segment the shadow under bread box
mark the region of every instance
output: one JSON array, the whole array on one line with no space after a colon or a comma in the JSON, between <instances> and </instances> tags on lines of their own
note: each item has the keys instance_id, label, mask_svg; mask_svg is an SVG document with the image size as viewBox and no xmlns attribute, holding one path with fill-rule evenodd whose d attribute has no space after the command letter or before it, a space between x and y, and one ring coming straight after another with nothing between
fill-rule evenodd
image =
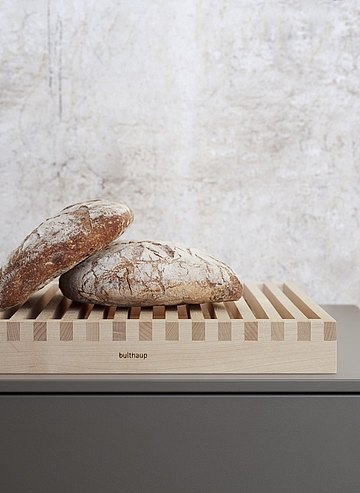
<instances>
[{"instance_id":1,"label":"shadow under bread box","mask_svg":"<svg viewBox=\"0 0 360 493\"><path fill-rule=\"evenodd\" d=\"M336 373L337 357L336 322L331 316L293 283L249 283L244 285L244 295L238 302L208 303L200 305L183 305L167 307L125 308L82 304L70 301L62 295L56 283L52 283L31 297L24 305L0 312L0 373L38 373L42 374L61 373L120 373L178 374L193 373L233 374L286 373Z\"/></svg>"}]
</instances>

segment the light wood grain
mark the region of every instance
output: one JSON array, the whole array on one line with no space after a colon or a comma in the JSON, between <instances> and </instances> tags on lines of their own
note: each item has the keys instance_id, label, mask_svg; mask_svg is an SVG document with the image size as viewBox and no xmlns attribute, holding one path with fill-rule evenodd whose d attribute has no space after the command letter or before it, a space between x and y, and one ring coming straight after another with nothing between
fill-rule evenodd
<instances>
[{"instance_id":1,"label":"light wood grain","mask_svg":"<svg viewBox=\"0 0 360 493\"><path fill-rule=\"evenodd\" d=\"M246 283L243 298L235 302L159 307L134 307L130 308L106 307L74 303L63 297L55 284L38 293L14 312L7 312L7 318L0 319L0 373L98 373L312 373L332 373L336 371L336 321L293 283ZM119 352L133 354L147 354L146 358L119 358Z\"/></svg>"},{"instance_id":2,"label":"light wood grain","mask_svg":"<svg viewBox=\"0 0 360 493\"><path fill-rule=\"evenodd\" d=\"M50 342L32 343L34 347L31 351L24 349L22 342L14 341L8 350L0 343L1 373L140 373L144 374L187 373L240 373L244 374L253 373L296 373L300 374L315 373L336 373L336 342L309 342L305 343L293 342L226 342L194 342L190 339L186 342L167 342L165 351L163 343L151 341L134 342L130 344L115 342L101 342L82 341L67 343L64 349L64 343L50 344ZM124 353L129 352L142 354L147 353L147 359L119 359L119 350Z\"/></svg>"},{"instance_id":3,"label":"light wood grain","mask_svg":"<svg viewBox=\"0 0 360 493\"><path fill-rule=\"evenodd\" d=\"M295 284L291 282L287 282L289 283L285 283L283 288L284 292L304 313L308 318L316 318L328 321L335 322L335 320L324 310L316 303L302 290Z\"/></svg>"},{"instance_id":4,"label":"light wood grain","mask_svg":"<svg viewBox=\"0 0 360 493\"><path fill-rule=\"evenodd\" d=\"M241 315L241 316L244 320L251 321L255 321L256 317L252 311L244 298L242 298L239 300L234 302Z\"/></svg>"},{"instance_id":5,"label":"light wood grain","mask_svg":"<svg viewBox=\"0 0 360 493\"><path fill-rule=\"evenodd\" d=\"M73 302L65 297L64 296L59 306L59 316L63 322L72 321L77 319L84 318L85 310L86 306L76 302Z\"/></svg>"},{"instance_id":6,"label":"light wood grain","mask_svg":"<svg viewBox=\"0 0 360 493\"><path fill-rule=\"evenodd\" d=\"M88 320L91 321L99 321L103 319L104 317L104 313L105 307L103 306L98 305L94 305L91 311L88 316Z\"/></svg>"},{"instance_id":7,"label":"light wood grain","mask_svg":"<svg viewBox=\"0 0 360 493\"><path fill-rule=\"evenodd\" d=\"M117 307L117 308L114 314L114 320L119 321L124 321L128 319L129 313L129 308Z\"/></svg>"},{"instance_id":8,"label":"light wood grain","mask_svg":"<svg viewBox=\"0 0 360 493\"><path fill-rule=\"evenodd\" d=\"M52 319L58 318L58 310L61 303L63 302L64 298L61 294L62 293L57 292L38 315L37 314L36 320L39 321L46 321Z\"/></svg>"},{"instance_id":9,"label":"light wood grain","mask_svg":"<svg viewBox=\"0 0 360 493\"><path fill-rule=\"evenodd\" d=\"M214 309L216 319L220 321L226 322L230 322L230 316L224 304L222 303L213 303L213 311Z\"/></svg>"},{"instance_id":10,"label":"light wood grain","mask_svg":"<svg viewBox=\"0 0 360 493\"><path fill-rule=\"evenodd\" d=\"M266 295L272 304L278 311L284 319L290 318L302 321L309 320L291 301L280 288L276 283L268 282L263 284L263 289L264 295Z\"/></svg>"},{"instance_id":11,"label":"light wood grain","mask_svg":"<svg viewBox=\"0 0 360 493\"><path fill-rule=\"evenodd\" d=\"M178 311L177 306L167 306L165 310L165 337L167 341L179 341L179 322Z\"/></svg>"},{"instance_id":12,"label":"light wood grain","mask_svg":"<svg viewBox=\"0 0 360 493\"><path fill-rule=\"evenodd\" d=\"M140 321L147 322L152 322L153 318L154 319L153 315L153 311L152 307L142 307L140 312L139 319Z\"/></svg>"},{"instance_id":13,"label":"light wood grain","mask_svg":"<svg viewBox=\"0 0 360 493\"><path fill-rule=\"evenodd\" d=\"M265 295L258 285L254 283L248 284L247 282L246 286L247 292L247 300L251 297L252 303L258 307L258 311L263 315L261 318L267 318L273 321L282 321L283 319L272 303L270 301Z\"/></svg>"},{"instance_id":14,"label":"light wood grain","mask_svg":"<svg viewBox=\"0 0 360 493\"><path fill-rule=\"evenodd\" d=\"M203 312L200 305L194 305L188 305L188 309L192 323L192 341L205 341L205 320Z\"/></svg>"},{"instance_id":15,"label":"light wood grain","mask_svg":"<svg viewBox=\"0 0 360 493\"><path fill-rule=\"evenodd\" d=\"M178 322L179 318L178 314L178 310L177 306L167 306L165 312L165 320L168 322Z\"/></svg>"},{"instance_id":16,"label":"light wood grain","mask_svg":"<svg viewBox=\"0 0 360 493\"><path fill-rule=\"evenodd\" d=\"M213 308L215 315L216 319L218 322L218 330L217 328L218 336L218 341L230 341L232 337L232 332L231 319L228 311L224 303L213 303Z\"/></svg>"},{"instance_id":17,"label":"light wood grain","mask_svg":"<svg viewBox=\"0 0 360 493\"><path fill-rule=\"evenodd\" d=\"M153 317L153 311L152 307L142 307L139 316L139 340L141 340L145 341L152 340L153 334L153 329L152 325Z\"/></svg>"}]
</instances>

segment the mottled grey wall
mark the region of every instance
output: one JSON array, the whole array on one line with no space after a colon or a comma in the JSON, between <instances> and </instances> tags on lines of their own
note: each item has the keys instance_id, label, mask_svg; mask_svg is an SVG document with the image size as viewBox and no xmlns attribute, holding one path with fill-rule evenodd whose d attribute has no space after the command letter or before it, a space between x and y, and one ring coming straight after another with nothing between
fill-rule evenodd
<instances>
[{"instance_id":1,"label":"mottled grey wall","mask_svg":"<svg viewBox=\"0 0 360 493\"><path fill-rule=\"evenodd\" d=\"M244 280L291 279L303 284L319 302L360 302L360 145L360 2L348 0L267 0L122 0L1 0L0 5L0 74L1 260L37 223L70 203L99 196L127 202L135 211L136 221L125 237L171 240L202 248L228 262Z\"/></svg>"}]
</instances>

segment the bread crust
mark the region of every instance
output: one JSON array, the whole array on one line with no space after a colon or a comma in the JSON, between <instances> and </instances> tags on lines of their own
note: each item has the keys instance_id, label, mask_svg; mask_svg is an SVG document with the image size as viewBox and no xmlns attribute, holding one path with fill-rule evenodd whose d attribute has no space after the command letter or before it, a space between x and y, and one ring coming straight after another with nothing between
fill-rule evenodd
<instances>
[{"instance_id":1,"label":"bread crust","mask_svg":"<svg viewBox=\"0 0 360 493\"><path fill-rule=\"evenodd\" d=\"M75 204L64 209L58 214L46 220L31 232L19 247L13 251L0 272L0 308L5 309L22 303L34 292L58 276L70 269L93 253L101 250L120 235L121 235L133 220L133 212L124 204L99 200L93 200L86 202Z\"/></svg>"},{"instance_id":2,"label":"bread crust","mask_svg":"<svg viewBox=\"0 0 360 493\"><path fill-rule=\"evenodd\" d=\"M233 271L222 262L196 249L163 242L118 240L99 252L93 255L60 277L60 288L66 297L80 302L119 306L142 306L187 304L236 300L242 296L242 285Z\"/></svg>"}]
</instances>

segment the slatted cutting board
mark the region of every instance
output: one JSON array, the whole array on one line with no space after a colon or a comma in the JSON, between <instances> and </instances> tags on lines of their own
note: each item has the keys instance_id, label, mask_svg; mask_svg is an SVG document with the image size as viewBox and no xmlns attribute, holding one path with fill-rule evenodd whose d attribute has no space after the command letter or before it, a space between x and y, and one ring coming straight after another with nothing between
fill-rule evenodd
<instances>
[{"instance_id":1,"label":"slatted cutting board","mask_svg":"<svg viewBox=\"0 0 360 493\"><path fill-rule=\"evenodd\" d=\"M184 305L172 307L123 308L95 306L73 302L63 297L56 283L45 287L29 299L23 306L0 312L0 373L335 373L337 349L335 320L293 283L245 284L244 297L236 302Z\"/></svg>"}]
</instances>

